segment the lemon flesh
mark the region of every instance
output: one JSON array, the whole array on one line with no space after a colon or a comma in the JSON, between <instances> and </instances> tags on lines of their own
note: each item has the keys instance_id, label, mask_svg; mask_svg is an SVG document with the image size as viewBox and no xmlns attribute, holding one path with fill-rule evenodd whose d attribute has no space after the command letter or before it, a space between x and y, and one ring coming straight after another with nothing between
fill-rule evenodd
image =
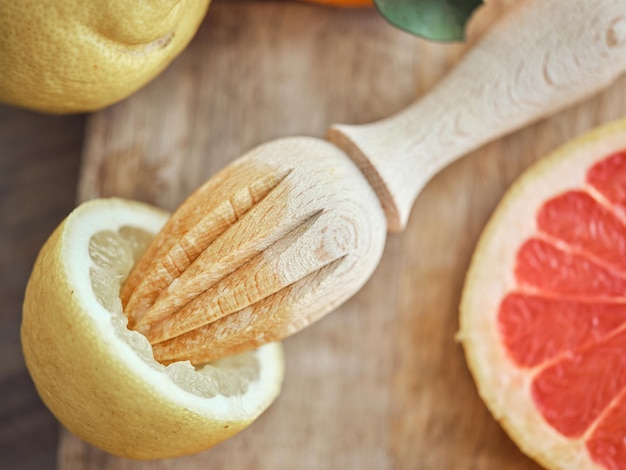
<instances>
[{"instance_id":1,"label":"lemon flesh","mask_svg":"<svg viewBox=\"0 0 626 470\"><path fill-rule=\"evenodd\" d=\"M119 297L119 290L130 270L153 236L166 221L168 214L146 205L117 199L95 200L80 206L53 233L40 252L26 290L21 335L26 364L43 401L63 424L77 436L115 455L141 459L173 457L203 450L235 434L253 421L269 406L279 393L284 373L282 348L276 343L195 369L188 361L164 366L153 359L150 343L140 334L127 329Z\"/></svg>"},{"instance_id":2,"label":"lemon flesh","mask_svg":"<svg viewBox=\"0 0 626 470\"><path fill-rule=\"evenodd\" d=\"M190 42L207 11L209 0L106 0L94 2L83 2L79 0L59 0L44 2L33 0L0 0L0 101L41 111L60 113L92 111L107 106L128 96L160 73Z\"/></svg>"}]
</instances>

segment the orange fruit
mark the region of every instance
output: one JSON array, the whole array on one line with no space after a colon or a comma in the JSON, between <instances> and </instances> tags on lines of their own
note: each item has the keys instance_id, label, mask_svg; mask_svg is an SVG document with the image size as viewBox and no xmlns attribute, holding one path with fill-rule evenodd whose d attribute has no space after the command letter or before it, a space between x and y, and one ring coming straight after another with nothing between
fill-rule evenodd
<instances>
[{"instance_id":1,"label":"orange fruit","mask_svg":"<svg viewBox=\"0 0 626 470\"><path fill-rule=\"evenodd\" d=\"M468 273L462 296L459 336L480 395L492 413L522 450L546 467L556 469L626 469L626 123L625 119L598 129L564 146L525 172L503 198L481 236Z\"/></svg>"},{"instance_id":2,"label":"orange fruit","mask_svg":"<svg viewBox=\"0 0 626 470\"><path fill-rule=\"evenodd\" d=\"M356 7L373 7L373 0L302 0L311 3L315 3L332 6L353 8Z\"/></svg>"},{"instance_id":3,"label":"orange fruit","mask_svg":"<svg viewBox=\"0 0 626 470\"><path fill-rule=\"evenodd\" d=\"M119 292L130 270L154 235L166 222L168 214L150 206L120 199L103 199L82 204L61 223L40 251L26 290L21 331L22 346L27 367L42 399L56 417L72 432L86 441L115 455L140 459L166 458L200 451L230 437L250 424L272 403L280 391L284 370L282 350L279 343L270 343L258 349L197 367L184 360L165 366L154 360L150 344L142 335L127 328L127 320L122 311Z\"/></svg>"}]
</instances>

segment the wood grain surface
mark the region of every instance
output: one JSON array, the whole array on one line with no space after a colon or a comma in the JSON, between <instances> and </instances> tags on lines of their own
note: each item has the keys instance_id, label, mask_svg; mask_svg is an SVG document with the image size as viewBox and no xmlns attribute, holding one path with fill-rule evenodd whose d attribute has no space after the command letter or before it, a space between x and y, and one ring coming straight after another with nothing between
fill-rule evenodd
<instances>
[{"instance_id":1,"label":"wood grain surface","mask_svg":"<svg viewBox=\"0 0 626 470\"><path fill-rule=\"evenodd\" d=\"M74 206L84 128L84 116L48 116L0 105L0 300L2 304L0 311L0 469L43 470L56 468L58 424L39 398L24 366L19 336L22 304L25 286L36 256L45 239Z\"/></svg>"},{"instance_id":2,"label":"wood grain surface","mask_svg":"<svg viewBox=\"0 0 626 470\"><path fill-rule=\"evenodd\" d=\"M178 459L143 463L115 458L85 444L65 431L61 437L58 465L61 470L248 468L253 469L531 469L539 467L518 451L480 401L455 338L459 300L465 272L479 233L503 192L526 167L559 144L600 123L623 117L626 106L626 80L620 80L603 94L529 128L484 147L439 173L418 198L404 233L389 236L381 264L361 292L328 317L285 341L287 374L283 392L274 405L245 432L207 452ZM156 81L124 102L89 117L79 191L80 199L116 195L150 202L169 209L175 208L190 192L226 164L254 146L274 138L293 135L323 136L331 122L362 123L388 116L426 92L461 56L465 46L431 44L391 28L372 10L334 10L300 3L216 3L190 48Z\"/></svg>"}]
</instances>

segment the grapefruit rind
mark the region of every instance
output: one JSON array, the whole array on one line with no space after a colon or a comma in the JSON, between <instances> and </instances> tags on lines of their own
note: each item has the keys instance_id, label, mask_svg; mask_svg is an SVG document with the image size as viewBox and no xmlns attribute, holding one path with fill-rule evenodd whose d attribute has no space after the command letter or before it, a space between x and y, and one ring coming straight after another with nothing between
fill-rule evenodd
<instances>
[{"instance_id":1,"label":"grapefruit rind","mask_svg":"<svg viewBox=\"0 0 626 470\"><path fill-rule=\"evenodd\" d=\"M176 363L166 367L150 358L148 342L138 333L127 330L123 340L116 331L112 315L95 300L89 277L90 264L87 249L88 237L99 230L114 230L125 225L137 226L156 233L165 222L169 214L143 204L118 199L95 200L81 205L55 230L40 252L26 290L21 333L23 350L27 366L42 400L59 420L72 432L84 440L115 455L138 459L150 459L172 457L201 451L233 435L247 426L263 412L279 394L284 372L282 348L279 343L272 343L256 350L206 366L205 378L197 379L198 372L188 363ZM229 390L221 382L237 382L239 375L245 376L241 390ZM179 379L181 375L192 375L191 380ZM197 387L206 387L213 390L207 393Z\"/></svg>"},{"instance_id":2,"label":"grapefruit rind","mask_svg":"<svg viewBox=\"0 0 626 470\"><path fill-rule=\"evenodd\" d=\"M460 305L460 330L458 336L463 346L469 368L474 378L479 394L493 415L524 453L548 468L557 469L601 469L591 459L585 447L586 434L577 439L566 438L551 427L539 413L531 397L530 390L532 378L527 370L520 369L511 359L505 349L498 331L497 318L500 301L517 286L514 274L517 249L536 232L536 213L544 202L563 192L584 187L587 170L601 158L626 148L626 119L596 129L564 145L528 169L509 189L492 215L481 236L474 253L467 275Z\"/></svg>"}]
</instances>

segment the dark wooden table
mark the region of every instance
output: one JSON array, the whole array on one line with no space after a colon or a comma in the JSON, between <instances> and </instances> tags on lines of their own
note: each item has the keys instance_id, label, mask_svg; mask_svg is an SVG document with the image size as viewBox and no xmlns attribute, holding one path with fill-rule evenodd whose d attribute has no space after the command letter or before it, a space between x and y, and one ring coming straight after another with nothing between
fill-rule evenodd
<instances>
[{"instance_id":1,"label":"dark wooden table","mask_svg":"<svg viewBox=\"0 0 626 470\"><path fill-rule=\"evenodd\" d=\"M49 234L74 206L85 119L83 115L67 116L49 116L0 105L0 389L0 469L33 469L42 470L55 468L58 436L58 424L39 398L26 370L21 352L19 330L24 289L38 250Z\"/></svg>"}]
</instances>

